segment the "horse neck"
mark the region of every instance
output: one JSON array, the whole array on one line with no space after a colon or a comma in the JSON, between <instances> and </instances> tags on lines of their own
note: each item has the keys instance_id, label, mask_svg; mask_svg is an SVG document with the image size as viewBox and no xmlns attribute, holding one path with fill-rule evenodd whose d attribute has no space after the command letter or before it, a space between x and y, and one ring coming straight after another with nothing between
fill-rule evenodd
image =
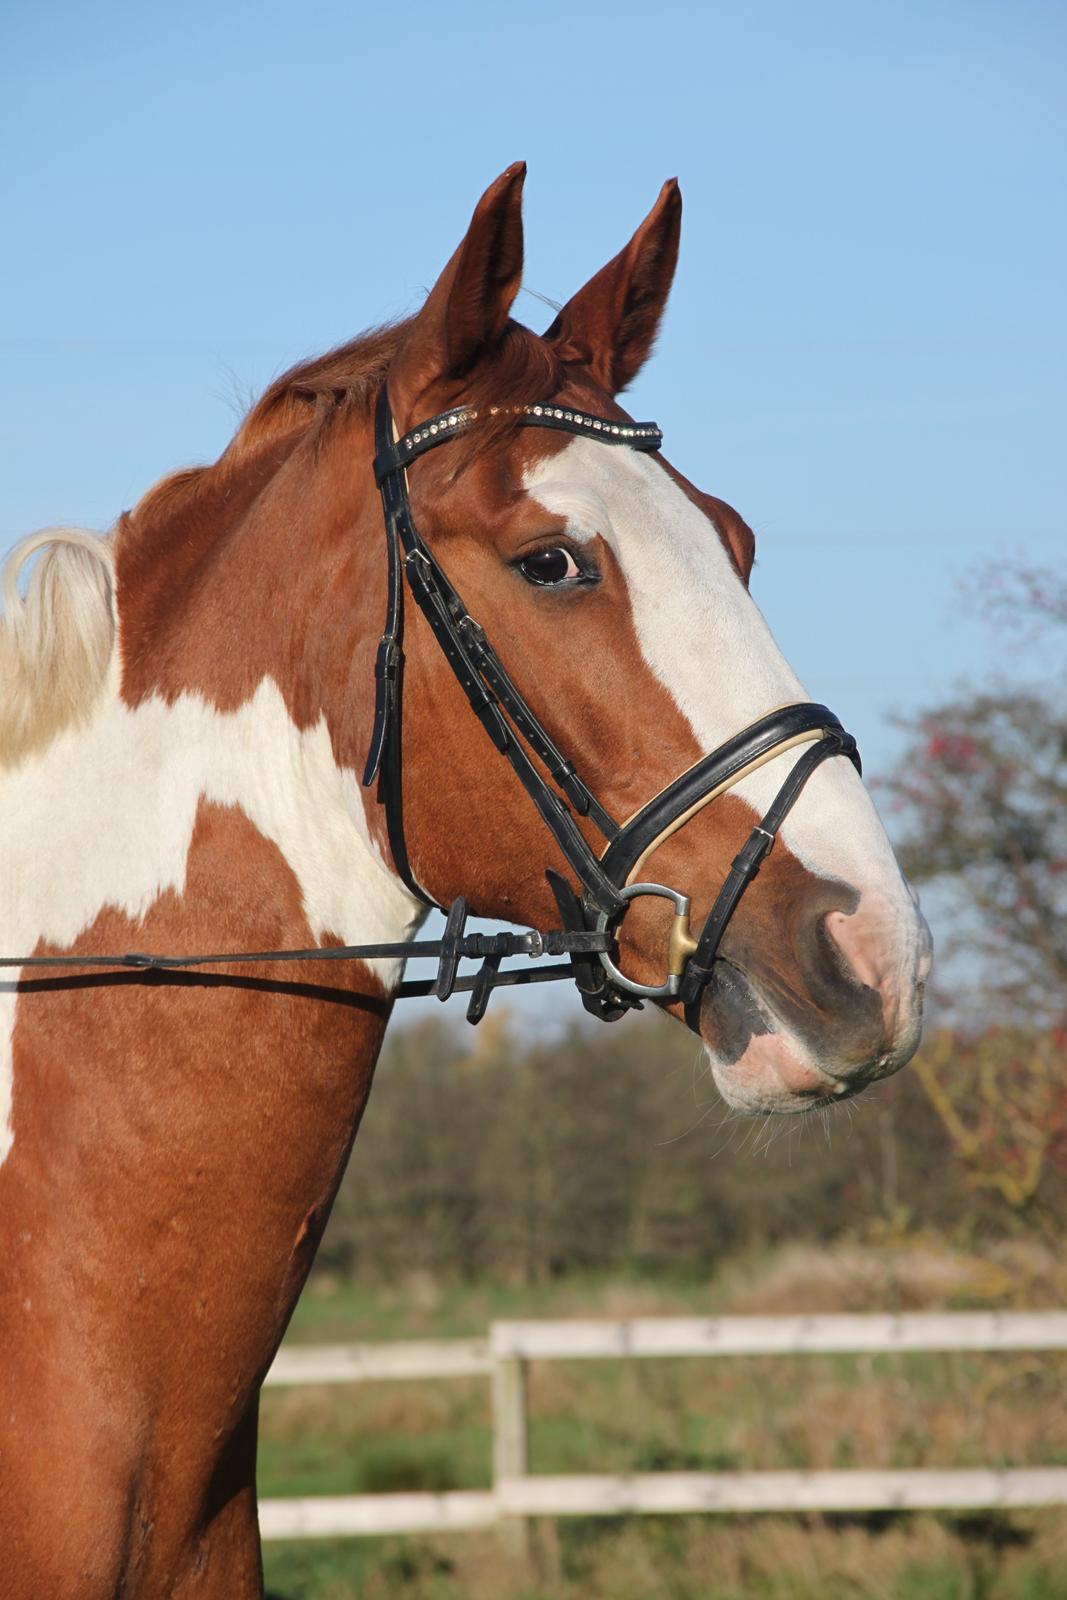
<instances>
[{"instance_id":1,"label":"horse neck","mask_svg":"<svg viewBox=\"0 0 1067 1600\"><path fill-rule=\"evenodd\" d=\"M368 425L354 422L324 446L307 439L270 446L229 478L207 484L168 520L181 534L169 539L135 519L121 531L116 552L118 627L122 662L121 699L136 721L172 723L183 763L196 751L201 799L236 807L277 847L298 884L311 938L354 943L405 939L416 927L420 910L381 857L375 812L358 781L373 718L374 656L384 605L384 555Z\"/></svg>"},{"instance_id":2,"label":"horse neck","mask_svg":"<svg viewBox=\"0 0 1067 1600\"><path fill-rule=\"evenodd\" d=\"M384 864L367 822L357 771L372 719L374 653L385 597L383 545L370 470L324 452L315 473L291 451L255 493L244 482L176 504L172 518L130 519L116 537L117 659L92 715L10 774L0 880L17 886L5 909L5 943L13 950L212 952L405 939L418 923L418 907ZM398 965L346 962L330 968L283 965L90 982L0 985L0 1213L33 1233L35 1252L23 1288L27 1304L45 1296L33 1273L55 1259L94 1262L97 1279L78 1315L99 1317L102 1361L137 1359L162 1371L197 1369L203 1387L204 1450L268 1361L307 1271L366 1098ZM108 1298L134 1258L154 1290L131 1334ZM184 1295L196 1284L200 1321L173 1340L170 1294ZM231 1351L226 1390L212 1351ZM348 508L338 496L345 467Z\"/></svg>"}]
</instances>

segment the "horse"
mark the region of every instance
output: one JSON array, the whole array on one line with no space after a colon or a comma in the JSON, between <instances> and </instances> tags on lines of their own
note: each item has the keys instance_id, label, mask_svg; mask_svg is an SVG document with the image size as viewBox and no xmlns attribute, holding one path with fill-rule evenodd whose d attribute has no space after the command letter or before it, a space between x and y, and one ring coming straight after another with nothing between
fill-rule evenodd
<instances>
[{"instance_id":1,"label":"horse","mask_svg":"<svg viewBox=\"0 0 1067 1600\"><path fill-rule=\"evenodd\" d=\"M570 906L575 970L598 971L583 997L611 1017L640 995L697 1030L722 1098L750 1112L801 1111L841 1100L906 1063L918 1042L929 936L834 718L809 728L804 695L748 591L755 537L735 509L691 484L617 401L650 355L675 270L682 202L672 179L626 246L536 335L510 315L522 274L521 163L486 190L459 245L417 313L291 369L255 403L217 463L167 477L103 536L55 529L17 548L6 570L0 718L0 955L86 960L121 951L329 951L335 966L231 960L208 971L16 967L0 990L0 1224L3 1236L0 1408L4 1595L238 1597L262 1595L255 1475L258 1394L311 1264L359 1124L402 969L401 954L346 954L414 940L430 902L544 930ZM644 817L654 797L675 796L639 865L706 914L740 844L770 816L797 753L827 735L837 740L779 811L688 1002L662 975L682 915L668 888L587 906L575 861L601 871L596 817ZM432 567L446 580L394 630L398 586ZM475 674L475 614L499 645L496 697ZM503 761L501 723L534 754ZM404 549L383 543L381 495L390 529L411 535ZM705 773L697 799L678 800L689 772ZM800 731L786 739L780 717L801 707ZM773 729L752 760L751 728ZM741 755L722 779L723 745ZM681 941L681 969L700 941Z\"/></svg>"}]
</instances>

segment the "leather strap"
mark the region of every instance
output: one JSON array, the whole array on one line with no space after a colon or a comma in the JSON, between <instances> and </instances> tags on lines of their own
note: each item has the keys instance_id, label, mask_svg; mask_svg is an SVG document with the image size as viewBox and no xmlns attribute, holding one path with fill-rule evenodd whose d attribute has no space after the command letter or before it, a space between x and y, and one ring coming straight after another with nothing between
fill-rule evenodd
<instances>
[{"instance_id":1,"label":"leather strap","mask_svg":"<svg viewBox=\"0 0 1067 1600\"><path fill-rule=\"evenodd\" d=\"M738 782L746 771L805 734L845 734L839 720L827 707L813 703L799 703L770 712L694 764L639 810L617 831L600 863L611 881L621 887L640 858L671 831L672 825L695 807Z\"/></svg>"},{"instance_id":2,"label":"leather strap","mask_svg":"<svg viewBox=\"0 0 1067 1600\"><path fill-rule=\"evenodd\" d=\"M679 993L689 1027L699 1034L699 1012L703 992L710 979L720 943L726 928L745 890L757 875L764 859L770 853L783 822L815 769L824 761L838 755L847 756L859 768L859 759L854 739L833 719L837 729L807 749L796 762L761 821L755 826L735 858L705 922L695 950L687 962Z\"/></svg>"},{"instance_id":3,"label":"leather strap","mask_svg":"<svg viewBox=\"0 0 1067 1600\"><path fill-rule=\"evenodd\" d=\"M469 615L465 615L459 625L471 658L514 724L575 810L582 816L590 816L604 837L611 840L619 833L619 826L603 808L578 774L574 764L563 755L513 683L483 630Z\"/></svg>"},{"instance_id":4,"label":"leather strap","mask_svg":"<svg viewBox=\"0 0 1067 1600\"><path fill-rule=\"evenodd\" d=\"M180 956L138 952L98 955L0 956L0 968L63 969L120 969L150 971L176 971L222 965L288 962L324 962L431 957L444 958L447 972L454 978L454 961L461 959L483 959L490 957L588 955L610 947L610 937L590 930L513 933L469 934L462 932L468 909L461 897L452 907L452 919L442 939L360 945L229 952Z\"/></svg>"},{"instance_id":5,"label":"leather strap","mask_svg":"<svg viewBox=\"0 0 1067 1600\"><path fill-rule=\"evenodd\" d=\"M575 954L572 958L575 985L581 997L584 1008L602 1021L618 1021L629 1009L642 1009L642 1002L634 996L626 995L612 985L598 955ZM590 927L587 910L566 879L551 869L547 869L546 877L555 898L564 929L575 931Z\"/></svg>"},{"instance_id":6,"label":"leather strap","mask_svg":"<svg viewBox=\"0 0 1067 1600\"><path fill-rule=\"evenodd\" d=\"M387 622L378 647L375 674L375 716L363 782L366 787L379 775L379 799L384 802L390 848L396 870L412 894L426 906L438 905L416 878L409 860L403 823L402 708L404 658L403 649L403 585L401 575L401 525L408 517L406 492L402 477L389 476L380 485L386 533L387 557ZM387 406L376 413L376 442L380 445L392 440L393 424Z\"/></svg>"},{"instance_id":7,"label":"leather strap","mask_svg":"<svg viewBox=\"0 0 1067 1600\"><path fill-rule=\"evenodd\" d=\"M399 676L402 663L402 635L403 617L399 549L395 529L387 511L386 518L387 577L387 601L386 624L378 646L375 665L376 696L374 724L362 781L368 788L380 771L386 740L392 724L399 721Z\"/></svg>"},{"instance_id":8,"label":"leather strap","mask_svg":"<svg viewBox=\"0 0 1067 1600\"><path fill-rule=\"evenodd\" d=\"M603 443L622 445L642 451L657 451L662 443L663 433L655 423L620 421L599 417L565 406L543 403L510 407L491 406L482 410L461 405L432 417L396 440L376 438L375 476L379 486L387 476L406 467L421 454L466 432L477 420L504 414L511 415L519 426L539 426L589 437Z\"/></svg>"},{"instance_id":9,"label":"leather strap","mask_svg":"<svg viewBox=\"0 0 1067 1600\"><path fill-rule=\"evenodd\" d=\"M477 623L469 614L440 566L413 526L402 472L391 467L379 476L388 544L395 549L412 594L475 713L499 752L507 758L595 907L618 914L623 904L562 798L546 783L513 732L506 713L581 815L589 815L609 838L617 827L589 791L516 688ZM386 761L399 761L400 734L399 691L403 670L399 620L390 632L391 617L379 651L396 646L396 673L378 679L375 727ZM379 789L386 806L390 843L398 870L418 897L433 903L416 881L406 855L399 784L384 779ZM385 384L376 407L376 444L380 461L391 439L392 423Z\"/></svg>"}]
</instances>

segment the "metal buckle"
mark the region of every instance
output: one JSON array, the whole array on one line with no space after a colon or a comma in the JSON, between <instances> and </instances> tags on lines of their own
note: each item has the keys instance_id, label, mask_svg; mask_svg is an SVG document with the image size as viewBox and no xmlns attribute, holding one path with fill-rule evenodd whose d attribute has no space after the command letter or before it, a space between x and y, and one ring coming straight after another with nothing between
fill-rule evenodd
<instances>
[{"instance_id":1,"label":"metal buckle","mask_svg":"<svg viewBox=\"0 0 1067 1600\"><path fill-rule=\"evenodd\" d=\"M686 963L697 947L697 941L692 937L689 927L690 898L678 891L656 883L637 883L619 890L619 898L625 902L646 894L669 899L676 908L668 943L668 975L665 983L658 985L641 984L625 976L606 953L601 952L599 958L605 970L616 985L626 992L646 998L677 998ZM613 918L611 912L599 911L595 925L598 932L604 932Z\"/></svg>"}]
</instances>

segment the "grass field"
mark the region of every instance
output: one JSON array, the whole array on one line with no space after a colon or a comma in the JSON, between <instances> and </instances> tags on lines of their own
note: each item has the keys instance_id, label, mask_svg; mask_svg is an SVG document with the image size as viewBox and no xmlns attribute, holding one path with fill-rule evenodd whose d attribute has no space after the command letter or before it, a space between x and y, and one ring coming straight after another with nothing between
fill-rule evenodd
<instances>
[{"instance_id":1,"label":"grass field","mask_svg":"<svg viewBox=\"0 0 1067 1600\"><path fill-rule=\"evenodd\" d=\"M531 1472L1067 1464L1066 1356L1036 1354L851 1356L535 1364L529 1373ZM1007 1516L591 1519L537 1524L530 1563L507 1557L498 1534L272 1545L266 1551L268 1592L285 1600L346 1600L357 1595L425 1600L535 1600L765 1597L770 1600L1067 1600L1067 1514L1046 1512ZM357 1289L324 1280L310 1287L293 1325L291 1339L436 1337L483 1332L493 1316L665 1314L696 1311L872 1309L1051 1303L1047 1274L1056 1268L1031 1254L990 1259L916 1248L901 1251L792 1252L724 1274L713 1284L575 1280L524 1289L501 1285L445 1287L419 1280L395 1289ZM484 1378L266 1391L263 1404L259 1486L263 1496L481 1487L489 1483L490 1433L488 1383Z\"/></svg>"}]
</instances>

